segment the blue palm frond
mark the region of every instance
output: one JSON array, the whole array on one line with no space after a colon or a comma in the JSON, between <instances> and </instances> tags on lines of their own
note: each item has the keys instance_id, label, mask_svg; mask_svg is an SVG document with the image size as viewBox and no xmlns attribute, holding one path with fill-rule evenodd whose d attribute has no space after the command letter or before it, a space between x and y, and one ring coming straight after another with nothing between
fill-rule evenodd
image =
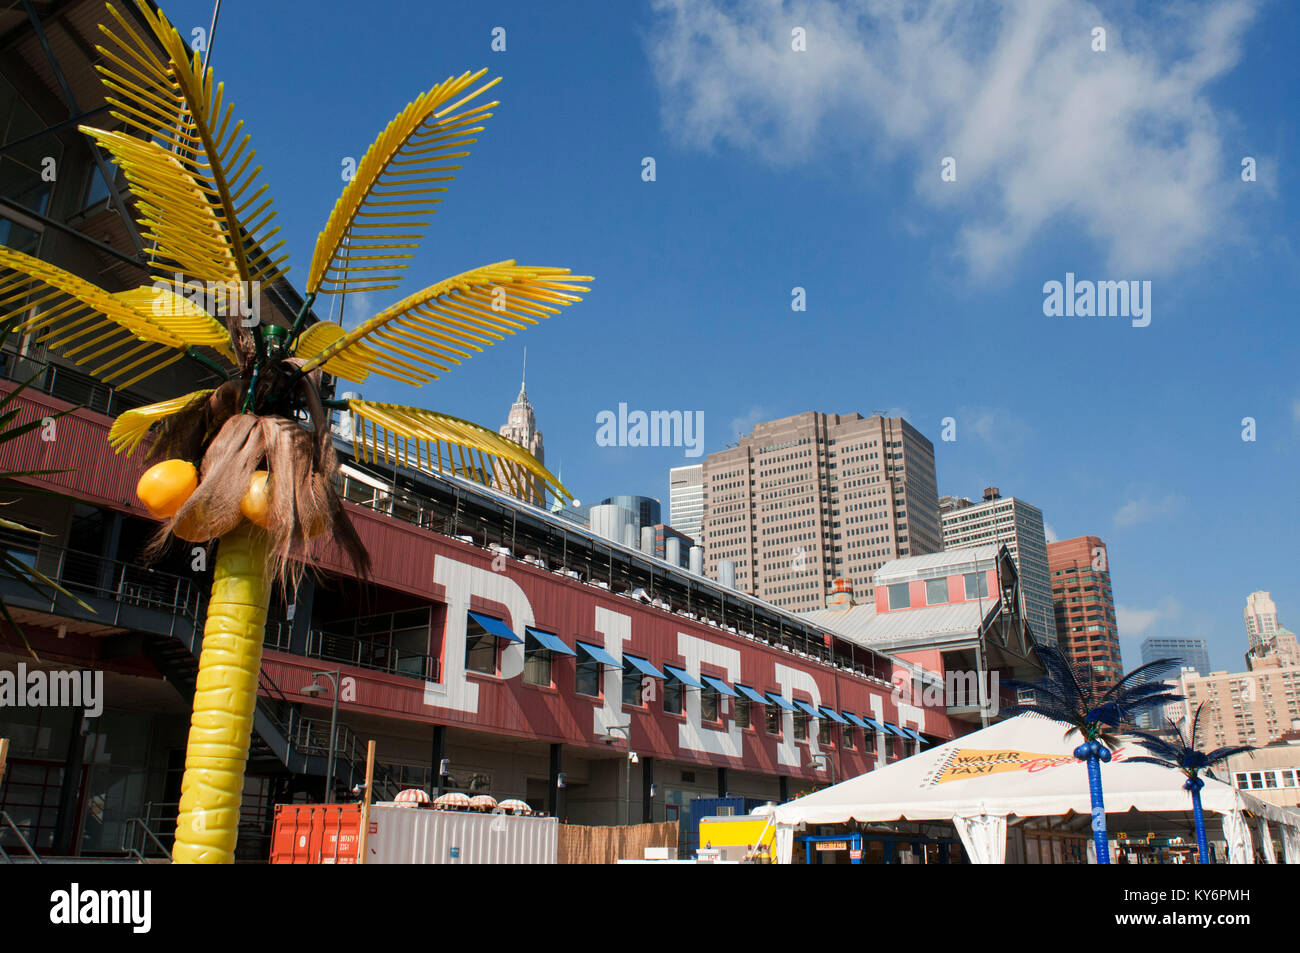
<instances>
[{"instance_id":1,"label":"blue palm frond","mask_svg":"<svg viewBox=\"0 0 1300 953\"><path fill-rule=\"evenodd\" d=\"M1252 753L1256 750L1254 746L1242 745L1220 747L1205 754L1207 762L1207 766L1212 766L1231 757L1239 754Z\"/></svg>"},{"instance_id":2,"label":"blue palm frond","mask_svg":"<svg viewBox=\"0 0 1300 953\"><path fill-rule=\"evenodd\" d=\"M1181 770L1181 766L1166 759L1161 757L1147 756L1136 756L1123 759L1125 764L1150 764L1162 767Z\"/></svg>"},{"instance_id":3,"label":"blue palm frond","mask_svg":"<svg viewBox=\"0 0 1300 953\"><path fill-rule=\"evenodd\" d=\"M1197 707L1190 723L1189 730L1185 733L1181 724L1172 720L1168 721L1172 738L1166 738L1148 732L1132 730L1125 733L1155 757L1151 758L1139 757L1126 759L1126 762L1145 763L1159 763L1182 770L1190 775L1195 775L1234 755L1254 751L1252 746L1227 746L1203 753L1196 743L1200 728L1200 719L1205 702Z\"/></svg>"},{"instance_id":4,"label":"blue palm frond","mask_svg":"<svg viewBox=\"0 0 1300 953\"><path fill-rule=\"evenodd\" d=\"M1127 735L1137 741L1140 746L1162 761L1173 767L1181 767L1183 753L1186 749L1182 743L1174 744L1160 736L1142 731L1128 731ZM1130 758L1125 761L1132 761L1137 759Z\"/></svg>"},{"instance_id":5,"label":"blue palm frond","mask_svg":"<svg viewBox=\"0 0 1300 953\"><path fill-rule=\"evenodd\" d=\"M1163 676L1171 667L1179 664L1181 660L1174 658L1161 658L1145 664L1129 672L1115 683L1103 696L1103 700L1120 702L1121 706L1127 697L1150 684L1163 682Z\"/></svg>"}]
</instances>

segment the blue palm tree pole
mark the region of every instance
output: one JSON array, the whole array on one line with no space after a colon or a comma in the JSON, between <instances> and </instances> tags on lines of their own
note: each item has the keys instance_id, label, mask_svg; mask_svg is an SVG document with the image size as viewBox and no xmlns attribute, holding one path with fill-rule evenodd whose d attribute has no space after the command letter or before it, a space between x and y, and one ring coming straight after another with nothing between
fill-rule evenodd
<instances>
[{"instance_id":1,"label":"blue palm tree pole","mask_svg":"<svg viewBox=\"0 0 1300 953\"><path fill-rule=\"evenodd\" d=\"M1183 786L1191 795L1195 828L1198 846L1198 863L1210 863L1201 795L1205 783L1199 774L1235 755L1255 751L1253 746L1224 746L1205 753L1199 749L1200 721L1204 702L1197 709L1191 721L1189 731L1184 733L1183 726L1173 720L1169 721L1165 736L1139 731L1130 732L1141 747L1148 751L1150 755L1128 758L1128 763L1147 763L1180 771L1187 776Z\"/></svg>"},{"instance_id":2,"label":"blue palm tree pole","mask_svg":"<svg viewBox=\"0 0 1300 953\"><path fill-rule=\"evenodd\" d=\"M1194 821L1198 847L1198 863L1208 863L1209 854L1205 824L1200 792L1204 785L1204 781L1198 776L1188 777L1184 784L1184 788L1190 792L1192 797Z\"/></svg>"},{"instance_id":3,"label":"blue palm tree pole","mask_svg":"<svg viewBox=\"0 0 1300 953\"><path fill-rule=\"evenodd\" d=\"M1077 731L1085 740L1073 750L1074 757L1086 763L1092 816L1091 821L1097 864L1110 864L1101 765L1112 760L1111 751L1120 744L1115 733L1138 713L1182 700L1182 696L1171 692L1161 679L1162 674L1177 666L1177 659L1159 659L1135 669L1109 687L1096 681L1091 670L1076 666L1054 645L1035 645L1035 652L1045 671L1045 676L1032 684L1013 680L1003 683L1015 688L1033 691L1034 701L1011 706L1009 712L1032 712L1066 724L1066 737Z\"/></svg>"},{"instance_id":4,"label":"blue palm tree pole","mask_svg":"<svg viewBox=\"0 0 1300 953\"><path fill-rule=\"evenodd\" d=\"M1073 753L1075 758L1085 762L1087 766L1091 804L1091 825L1098 864L1110 864L1104 798L1101 777L1101 764L1111 761L1111 752L1100 742L1094 739L1077 746Z\"/></svg>"}]
</instances>

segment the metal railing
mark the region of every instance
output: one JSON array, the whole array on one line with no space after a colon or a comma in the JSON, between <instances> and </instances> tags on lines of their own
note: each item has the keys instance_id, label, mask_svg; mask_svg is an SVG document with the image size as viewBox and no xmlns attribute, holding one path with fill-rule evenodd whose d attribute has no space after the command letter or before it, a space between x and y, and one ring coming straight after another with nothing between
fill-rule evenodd
<instances>
[{"instance_id":1,"label":"metal railing","mask_svg":"<svg viewBox=\"0 0 1300 953\"><path fill-rule=\"evenodd\" d=\"M131 817L123 825L122 832L121 849L141 863L147 863L149 859L145 856L145 852L151 844L161 853L163 859L170 859L170 852L149 826L144 818ZM144 835L138 838L137 833Z\"/></svg>"},{"instance_id":2,"label":"metal railing","mask_svg":"<svg viewBox=\"0 0 1300 953\"><path fill-rule=\"evenodd\" d=\"M181 616L194 624L203 616L204 600L202 589L187 578L98 555L39 544L34 553L36 567L70 592L82 598L96 599L112 603L112 612L89 612L53 590L39 598L28 588L14 589L12 598L20 603L59 615L72 614L108 626L119 625L123 609L144 608Z\"/></svg>"},{"instance_id":3,"label":"metal railing","mask_svg":"<svg viewBox=\"0 0 1300 953\"><path fill-rule=\"evenodd\" d=\"M18 839L23 848L36 864L42 864L41 859L23 834L18 826L5 811L0 810L0 838L2 838L6 828L11 831ZM8 853L0 845L0 855L7 864L14 862Z\"/></svg>"},{"instance_id":4,"label":"metal railing","mask_svg":"<svg viewBox=\"0 0 1300 953\"><path fill-rule=\"evenodd\" d=\"M384 643L360 637L339 635L320 630L311 630L308 634L306 654L315 658L354 665L358 667L429 681L438 681L440 660L429 655L403 652Z\"/></svg>"},{"instance_id":5,"label":"metal railing","mask_svg":"<svg viewBox=\"0 0 1300 953\"><path fill-rule=\"evenodd\" d=\"M320 629L309 629L304 653L295 652L292 643L293 623L281 621L268 623L263 647L327 661L428 681L439 681L441 659L427 654L408 652L391 647L388 641L374 637L347 635ZM375 633L379 636L389 633Z\"/></svg>"},{"instance_id":6,"label":"metal railing","mask_svg":"<svg viewBox=\"0 0 1300 953\"><path fill-rule=\"evenodd\" d=\"M351 792L364 782L366 759L366 744L345 724L340 723L336 725L334 745L336 782L342 782L347 792ZM309 756L327 757L330 749L330 721L297 716L293 721L290 743L298 751ZM394 778L384 766L376 764L373 777L373 792L377 799L394 797L405 786L400 778Z\"/></svg>"},{"instance_id":7,"label":"metal railing","mask_svg":"<svg viewBox=\"0 0 1300 953\"><path fill-rule=\"evenodd\" d=\"M145 404L147 400L131 392L122 391L72 367L30 357L19 353L13 349L7 348L0 352L0 376L21 382L30 380L31 388L70 403L112 416Z\"/></svg>"}]
</instances>

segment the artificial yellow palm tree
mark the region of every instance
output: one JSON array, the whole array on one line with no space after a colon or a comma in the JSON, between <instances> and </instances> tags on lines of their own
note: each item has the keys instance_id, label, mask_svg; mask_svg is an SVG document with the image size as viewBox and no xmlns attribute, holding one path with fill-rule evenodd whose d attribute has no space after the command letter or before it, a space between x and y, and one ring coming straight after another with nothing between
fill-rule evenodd
<instances>
[{"instance_id":1,"label":"artificial yellow palm tree","mask_svg":"<svg viewBox=\"0 0 1300 953\"><path fill-rule=\"evenodd\" d=\"M138 0L148 39L109 5L100 70L113 113L133 134L82 127L125 173L157 282L114 294L32 257L0 247L0 316L22 316L21 330L106 381L124 388L176 361L191 357L223 378L218 386L122 413L109 436L117 452L133 452L153 430L150 458L162 460L141 479L140 498L163 521L156 548L172 538L219 543L195 695L173 859L179 862L229 862L233 856L270 589L300 569L309 539L328 533L364 573L367 555L333 488L338 465L329 433L329 410L339 409L352 415L356 455L475 479L535 500L547 488L566 499L570 494L527 451L484 427L432 411L368 401L322 399L323 374L361 383L372 374L418 386L498 340L558 311L588 290L564 268L526 267L507 260L473 269L418 291L349 330L331 323L304 324L316 296L395 288L452 173L497 103L471 104L498 80L481 82L486 70L447 79L418 97L390 122L364 155L319 234L307 279L305 302L290 328L258 322L259 286L286 271L273 208L248 141L217 83L159 11ZM204 289L225 303L208 311L189 290L192 281Z\"/></svg>"}]
</instances>

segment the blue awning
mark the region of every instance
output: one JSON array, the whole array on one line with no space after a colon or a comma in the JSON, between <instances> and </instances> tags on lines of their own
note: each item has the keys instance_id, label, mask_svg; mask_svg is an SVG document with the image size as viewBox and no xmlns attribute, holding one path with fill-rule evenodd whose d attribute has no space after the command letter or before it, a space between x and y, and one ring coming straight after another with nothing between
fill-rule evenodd
<instances>
[{"instance_id":1,"label":"blue awning","mask_svg":"<svg viewBox=\"0 0 1300 953\"><path fill-rule=\"evenodd\" d=\"M842 724L849 724L848 720L839 713L822 705L820 711L832 720Z\"/></svg>"},{"instance_id":2,"label":"blue awning","mask_svg":"<svg viewBox=\"0 0 1300 953\"><path fill-rule=\"evenodd\" d=\"M908 736L896 725L889 722L884 722L884 727L887 731L900 737L906 738Z\"/></svg>"},{"instance_id":3,"label":"blue awning","mask_svg":"<svg viewBox=\"0 0 1300 953\"><path fill-rule=\"evenodd\" d=\"M731 688L726 682L720 679L705 675L701 675L701 679L711 687L723 694L733 697L738 697L736 691Z\"/></svg>"},{"instance_id":4,"label":"blue awning","mask_svg":"<svg viewBox=\"0 0 1300 953\"><path fill-rule=\"evenodd\" d=\"M743 695L755 703L766 706L770 703L768 699L760 693L749 687L740 683L736 683L735 688Z\"/></svg>"},{"instance_id":5,"label":"blue awning","mask_svg":"<svg viewBox=\"0 0 1300 953\"><path fill-rule=\"evenodd\" d=\"M843 713L850 722L857 726L867 730L871 730L871 725L858 716L852 713L847 712Z\"/></svg>"},{"instance_id":6,"label":"blue awning","mask_svg":"<svg viewBox=\"0 0 1300 953\"><path fill-rule=\"evenodd\" d=\"M866 717L864 719L871 728L878 732L889 733L884 724L874 718Z\"/></svg>"},{"instance_id":7,"label":"blue awning","mask_svg":"<svg viewBox=\"0 0 1300 953\"><path fill-rule=\"evenodd\" d=\"M819 711L809 703L795 699L794 704L799 709L806 713L811 717L818 719L823 717Z\"/></svg>"},{"instance_id":8,"label":"blue awning","mask_svg":"<svg viewBox=\"0 0 1300 953\"><path fill-rule=\"evenodd\" d=\"M923 741L923 738L914 730L905 726L900 726L900 730L908 737L913 740L919 741Z\"/></svg>"},{"instance_id":9,"label":"blue awning","mask_svg":"<svg viewBox=\"0 0 1300 953\"><path fill-rule=\"evenodd\" d=\"M489 633L497 637L508 641L519 642L523 641L500 619L480 613L469 611L468 616Z\"/></svg>"},{"instance_id":10,"label":"blue awning","mask_svg":"<svg viewBox=\"0 0 1300 953\"><path fill-rule=\"evenodd\" d=\"M772 693L768 693L767 697L771 702L788 711L793 712L797 710L791 702L779 695Z\"/></svg>"},{"instance_id":11,"label":"blue awning","mask_svg":"<svg viewBox=\"0 0 1300 953\"><path fill-rule=\"evenodd\" d=\"M624 668L630 666L640 671L646 675L661 679L666 679L665 675L649 661L639 657L630 655L624 655Z\"/></svg>"},{"instance_id":12,"label":"blue awning","mask_svg":"<svg viewBox=\"0 0 1300 953\"><path fill-rule=\"evenodd\" d=\"M622 668L621 664L611 655L607 652L604 648L580 641L575 644L595 661L603 665L615 668Z\"/></svg>"},{"instance_id":13,"label":"blue awning","mask_svg":"<svg viewBox=\"0 0 1300 953\"><path fill-rule=\"evenodd\" d=\"M567 646L558 635L531 627L525 627L525 632L533 637L544 647L554 652L575 656L575 652Z\"/></svg>"},{"instance_id":14,"label":"blue awning","mask_svg":"<svg viewBox=\"0 0 1300 953\"><path fill-rule=\"evenodd\" d=\"M686 685L693 688L703 689L704 685L687 671L683 669L665 664L664 668L672 677Z\"/></svg>"}]
</instances>

